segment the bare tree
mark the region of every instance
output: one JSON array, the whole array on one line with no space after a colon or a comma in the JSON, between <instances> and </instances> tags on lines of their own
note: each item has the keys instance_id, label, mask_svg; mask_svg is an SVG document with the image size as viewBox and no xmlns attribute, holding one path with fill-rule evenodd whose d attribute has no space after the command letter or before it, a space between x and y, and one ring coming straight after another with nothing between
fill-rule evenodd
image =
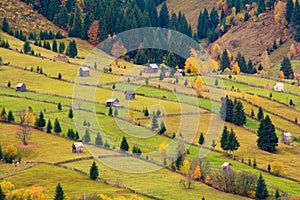
<instances>
[{"instance_id":1,"label":"bare tree","mask_svg":"<svg viewBox=\"0 0 300 200\"><path fill-rule=\"evenodd\" d=\"M20 121L20 127L16 134L17 139L21 140L24 145L28 145L28 141L31 137L31 129L30 125L32 122L34 115L33 117L32 109L30 108L26 111L25 109L21 109L20 113L19 111Z\"/></svg>"}]
</instances>

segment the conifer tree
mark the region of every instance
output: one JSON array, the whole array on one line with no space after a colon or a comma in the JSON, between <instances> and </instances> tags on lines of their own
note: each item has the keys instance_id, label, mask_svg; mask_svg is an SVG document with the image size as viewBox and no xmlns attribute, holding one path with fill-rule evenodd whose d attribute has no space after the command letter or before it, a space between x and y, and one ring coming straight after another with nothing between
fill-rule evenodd
<instances>
[{"instance_id":1,"label":"conifer tree","mask_svg":"<svg viewBox=\"0 0 300 200\"><path fill-rule=\"evenodd\" d=\"M96 138L95 139L95 143L98 147L99 146L103 145L103 141L101 136L99 132L98 132Z\"/></svg>"},{"instance_id":2,"label":"conifer tree","mask_svg":"<svg viewBox=\"0 0 300 200\"><path fill-rule=\"evenodd\" d=\"M258 5L256 6L258 6L257 10L258 14L260 14L266 11L265 0L258 0Z\"/></svg>"},{"instance_id":3,"label":"conifer tree","mask_svg":"<svg viewBox=\"0 0 300 200\"><path fill-rule=\"evenodd\" d=\"M278 138L276 134L274 125L273 125L271 120L267 114L266 118L261 121L259 128L257 132L258 137L257 142L257 146L261 149L269 152L273 152L276 151L276 146L278 146Z\"/></svg>"},{"instance_id":4,"label":"conifer tree","mask_svg":"<svg viewBox=\"0 0 300 200\"><path fill-rule=\"evenodd\" d=\"M54 39L52 45L52 49L54 52L58 52L57 43L56 39L55 41Z\"/></svg>"},{"instance_id":5,"label":"conifer tree","mask_svg":"<svg viewBox=\"0 0 300 200\"><path fill-rule=\"evenodd\" d=\"M31 50L30 43L27 41L26 41L23 46L23 50L25 54L28 54Z\"/></svg>"},{"instance_id":6,"label":"conifer tree","mask_svg":"<svg viewBox=\"0 0 300 200\"><path fill-rule=\"evenodd\" d=\"M235 101L234 105L234 109L233 122L235 125L241 126L245 124L246 124L246 115L244 111L243 105L242 105L241 101Z\"/></svg>"},{"instance_id":7,"label":"conifer tree","mask_svg":"<svg viewBox=\"0 0 300 200\"><path fill-rule=\"evenodd\" d=\"M229 135L227 128L227 126L224 126L223 132L221 137L220 144L221 142L221 147L226 153L229 149L228 142L228 133Z\"/></svg>"},{"instance_id":8,"label":"conifer tree","mask_svg":"<svg viewBox=\"0 0 300 200\"><path fill-rule=\"evenodd\" d=\"M300 7L299 0L296 0L293 11L292 16L292 21L295 26L296 26L300 25Z\"/></svg>"},{"instance_id":9,"label":"conifer tree","mask_svg":"<svg viewBox=\"0 0 300 200\"><path fill-rule=\"evenodd\" d=\"M94 160L90 168L90 179L95 180L97 179L99 174L97 165L96 164Z\"/></svg>"},{"instance_id":10,"label":"conifer tree","mask_svg":"<svg viewBox=\"0 0 300 200\"><path fill-rule=\"evenodd\" d=\"M230 133L228 135L227 141L228 151L229 149L232 153L233 159L234 157L234 151L239 150L237 149L241 146L240 145L234 132L233 133L233 129L231 129Z\"/></svg>"},{"instance_id":11,"label":"conifer tree","mask_svg":"<svg viewBox=\"0 0 300 200\"><path fill-rule=\"evenodd\" d=\"M128 151L129 149L129 147L126 137L123 137L122 140L120 148L121 151Z\"/></svg>"},{"instance_id":12,"label":"conifer tree","mask_svg":"<svg viewBox=\"0 0 300 200\"><path fill-rule=\"evenodd\" d=\"M57 184L55 195L54 200L65 200L65 197L63 189L60 183L58 183L58 186Z\"/></svg>"},{"instance_id":13,"label":"conifer tree","mask_svg":"<svg viewBox=\"0 0 300 200\"><path fill-rule=\"evenodd\" d=\"M296 33L294 37L294 40L299 43L300 41L300 25L296 26Z\"/></svg>"},{"instance_id":14,"label":"conifer tree","mask_svg":"<svg viewBox=\"0 0 300 200\"><path fill-rule=\"evenodd\" d=\"M1 185L0 186L0 200L4 200L5 198L5 196L2 190ZM0 149L1 151L1 147L0 145Z\"/></svg>"},{"instance_id":15,"label":"conifer tree","mask_svg":"<svg viewBox=\"0 0 300 200\"><path fill-rule=\"evenodd\" d=\"M49 118L48 120L46 130L47 133L51 133L52 127L53 129L51 122Z\"/></svg>"},{"instance_id":16,"label":"conifer tree","mask_svg":"<svg viewBox=\"0 0 300 200\"><path fill-rule=\"evenodd\" d=\"M284 75L286 79L294 79L294 74L291 63L289 59L290 58L284 57L283 62L282 60L280 71L283 71Z\"/></svg>"},{"instance_id":17,"label":"conifer tree","mask_svg":"<svg viewBox=\"0 0 300 200\"><path fill-rule=\"evenodd\" d=\"M8 112L7 121L10 122L14 122L15 120L15 119L11 110Z\"/></svg>"},{"instance_id":18,"label":"conifer tree","mask_svg":"<svg viewBox=\"0 0 300 200\"><path fill-rule=\"evenodd\" d=\"M59 53L64 53L65 49L65 45L64 42L60 42L59 45Z\"/></svg>"},{"instance_id":19,"label":"conifer tree","mask_svg":"<svg viewBox=\"0 0 300 200\"><path fill-rule=\"evenodd\" d=\"M287 0L286 9L285 20L286 18L287 22L291 22L293 10L294 9L294 5L293 0Z\"/></svg>"},{"instance_id":20,"label":"conifer tree","mask_svg":"<svg viewBox=\"0 0 300 200\"><path fill-rule=\"evenodd\" d=\"M157 117L155 113L153 112L152 120L151 125L151 129L154 130L158 128L158 126Z\"/></svg>"},{"instance_id":21,"label":"conifer tree","mask_svg":"<svg viewBox=\"0 0 300 200\"><path fill-rule=\"evenodd\" d=\"M78 53L76 42L77 41L73 40L69 42L69 45L67 51L67 55L72 58L76 57Z\"/></svg>"},{"instance_id":22,"label":"conifer tree","mask_svg":"<svg viewBox=\"0 0 300 200\"><path fill-rule=\"evenodd\" d=\"M0 147L0 160L3 159L3 154L1 144ZM1 187L1 186L0 185L0 187Z\"/></svg>"},{"instance_id":23,"label":"conifer tree","mask_svg":"<svg viewBox=\"0 0 300 200\"><path fill-rule=\"evenodd\" d=\"M149 112L146 106L144 113L144 116L147 116L145 117L149 116Z\"/></svg>"},{"instance_id":24,"label":"conifer tree","mask_svg":"<svg viewBox=\"0 0 300 200\"><path fill-rule=\"evenodd\" d=\"M162 7L160 11L159 18L160 27L163 28L168 28L169 26L169 13L168 8L166 3L163 3Z\"/></svg>"},{"instance_id":25,"label":"conifer tree","mask_svg":"<svg viewBox=\"0 0 300 200\"><path fill-rule=\"evenodd\" d=\"M261 121L262 120L264 119L264 113L262 107L259 107L259 109L257 115L257 120Z\"/></svg>"},{"instance_id":26,"label":"conifer tree","mask_svg":"<svg viewBox=\"0 0 300 200\"><path fill-rule=\"evenodd\" d=\"M72 108L70 108L69 111L68 117L71 119L74 117Z\"/></svg>"},{"instance_id":27,"label":"conifer tree","mask_svg":"<svg viewBox=\"0 0 300 200\"><path fill-rule=\"evenodd\" d=\"M59 122L57 118L56 117L54 124L54 132L57 133L57 134L62 132L62 130Z\"/></svg>"},{"instance_id":28,"label":"conifer tree","mask_svg":"<svg viewBox=\"0 0 300 200\"><path fill-rule=\"evenodd\" d=\"M165 125L164 121L161 121L159 129L158 133L159 131L159 134L164 134L166 131L167 130Z\"/></svg>"},{"instance_id":29,"label":"conifer tree","mask_svg":"<svg viewBox=\"0 0 300 200\"><path fill-rule=\"evenodd\" d=\"M37 123L37 127L41 128L41 130L44 126L45 128L46 122L45 118L44 120L44 115L42 111L41 111L39 115L39 117Z\"/></svg>"},{"instance_id":30,"label":"conifer tree","mask_svg":"<svg viewBox=\"0 0 300 200\"><path fill-rule=\"evenodd\" d=\"M201 133L199 138L198 142L200 145L204 144L205 141L203 133Z\"/></svg>"},{"instance_id":31,"label":"conifer tree","mask_svg":"<svg viewBox=\"0 0 300 200\"><path fill-rule=\"evenodd\" d=\"M230 60L226 49L225 49L222 54L221 61L221 69L223 73L226 68L227 68L231 69L230 64Z\"/></svg>"},{"instance_id":32,"label":"conifer tree","mask_svg":"<svg viewBox=\"0 0 300 200\"><path fill-rule=\"evenodd\" d=\"M60 102L58 104L58 110L62 110L62 106Z\"/></svg>"},{"instance_id":33,"label":"conifer tree","mask_svg":"<svg viewBox=\"0 0 300 200\"><path fill-rule=\"evenodd\" d=\"M260 174L260 175L257 182L256 187L256 191L255 198L259 200L263 200L267 198L268 197L268 193L267 186L263 177L261 173Z\"/></svg>"},{"instance_id":34,"label":"conifer tree","mask_svg":"<svg viewBox=\"0 0 300 200\"><path fill-rule=\"evenodd\" d=\"M85 133L83 137L83 141L86 143L89 143L91 138L90 139L90 134L88 130L86 129Z\"/></svg>"}]
</instances>

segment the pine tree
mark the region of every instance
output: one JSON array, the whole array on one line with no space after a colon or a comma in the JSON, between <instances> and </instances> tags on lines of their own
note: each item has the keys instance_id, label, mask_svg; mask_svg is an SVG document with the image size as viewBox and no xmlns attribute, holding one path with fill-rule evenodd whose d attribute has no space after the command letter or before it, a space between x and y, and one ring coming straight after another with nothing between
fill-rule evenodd
<instances>
[{"instance_id":1,"label":"pine tree","mask_svg":"<svg viewBox=\"0 0 300 200\"><path fill-rule=\"evenodd\" d=\"M53 129L50 119L48 119L46 131L47 133L51 133L52 127Z\"/></svg>"},{"instance_id":2,"label":"pine tree","mask_svg":"<svg viewBox=\"0 0 300 200\"><path fill-rule=\"evenodd\" d=\"M229 99L227 95L226 95L225 99L224 97L221 98L222 104L220 111L220 115L221 119L226 121L229 122L233 122L234 110L234 105L231 99Z\"/></svg>"},{"instance_id":3,"label":"pine tree","mask_svg":"<svg viewBox=\"0 0 300 200\"><path fill-rule=\"evenodd\" d=\"M113 112L113 111L112 107L109 107L108 115L111 116L112 116Z\"/></svg>"},{"instance_id":4,"label":"pine tree","mask_svg":"<svg viewBox=\"0 0 300 200\"><path fill-rule=\"evenodd\" d=\"M292 15L292 21L295 26L296 26L300 25L300 9L299 0L296 0L294 7L294 9Z\"/></svg>"},{"instance_id":5,"label":"pine tree","mask_svg":"<svg viewBox=\"0 0 300 200\"><path fill-rule=\"evenodd\" d=\"M253 163L253 168L256 168L257 167L256 158L254 158Z\"/></svg>"},{"instance_id":6,"label":"pine tree","mask_svg":"<svg viewBox=\"0 0 300 200\"><path fill-rule=\"evenodd\" d=\"M91 138L90 139L90 134L88 130L86 129L85 133L83 137L83 141L86 143L89 143Z\"/></svg>"},{"instance_id":7,"label":"pine tree","mask_svg":"<svg viewBox=\"0 0 300 200\"><path fill-rule=\"evenodd\" d=\"M3 20L1 28L3 31L8 33L10 31L10 27L6 17L4 17Z\"/></svg>"},{"instance_id":8,"label":"pine tree","mask_svg":"<svg viewBox=\"0 0 300 200\"><path fill-rule=\"evenodd\" d=\"M60 0L50 0L49 3L47 11L47 13L46 17L51 21L52 21L57 13L58 13L60 4Z\"/></svg>"},{"instance_id":9,"label":"pine tree","mask_svg":"<svg viewBox=\"0 0 300 200\"><path fill-rule=\"evenodd\" d=\"M241 0L235 0L235 2L234 6L236 9L236 13L239 13L241 9Z\"/></svg>"},{"instance_id":10,"label":"pine tree","mask_svg":"<svg viewBox=\"0 0 300 200\"><path fill-rule=\"evenodd\" d=\"M99 146L103 145L103 141L101 136L99 132L98 132L96 138L95 139L95 143L98 147Z\"/></svg>"},{"instance_id":11,"label":"pine tree","mask_svg":"<svg viewBox=\"0 0 300 200\"><path fill-rule=\"evenodd\" d=\"M300 25L296 26L296 33L294 37L294 40L299 43L300 41Z\"/></svg>"},{"instance_id":12,"label":"pine tree","mask_svg":"<svg viewBox=\"0 0 300 200\"><path fill-rule=\"evenodd\" d=\"M7 121L10 122L14 122L15 120L15 119L11 110L8 112Z\"/></svg>"},{"instance_id":13,"label":"pine tree","mask_svg":"<svg viewBox=\"0 0 300 200\"><path fill-rule=\"evenodd\" d=\"M257 4L258 8L257 10L258 14L260 14L266 11L265 0L258 0L258 6Z\"/></svg>"},{"instance_id":14,"label":"pine tree","mask_svg":"<svg viewBox=\"0 0 300 200\"><path fill-rule=\"evenodd\" d=\"M54 39L52 45L52 49L54 52L58 52L57 43L56 39L55 41Z\"/></svg>"},{"instance_id":15,"label":"pine tree","mask_svg":"<svg viewBox=\"0 0 300 200\"><path fill-rule=\"evenodd\" d=\"M95 180L97 179L99 174L97 165L96 164L94 160L90 168L90 179Z\"/></svg>"},{"instance_id":16,"label":"pine tree","mask_svg":"<svg viewBox=\"0 0 300 200\"><path fill-rule=\"evenodd\" d=\"M79 134L77 130L75 133L75 138L74 139L78 140L79 138Z\"/></svg>"},{"instance_id":17,"label":"pine tree","mask_svg":"<svg viewBox=\"0 0 300 200\"><path fill-rule=\"evenodd\" d=\"M158 133L160 134L164 134L166 131L167 130L165 125L164 121L161 121Z\"/></svg>"},{"instance_id":18,"label":"pine tree","mask_svg":"<svg viewBox=\"0 0 300 200\"><path fill-rule=\"evenodd\" d=\"M257 146L261 149L269 152L273 152L276 151L276 146L278 146L278 138L276 135L275 128L271 120L267 114L266 118L261 121L259 128L257 132L258 137L257 142Z\"/></svg>"},{"instance_id":19,"label":"pine tree","mask_svg":"<svg viewBox=\"0 0 300 200\"><path fill-rule=\"evenodd\" d=\"M30 43L27 41L26 41L23 46L23 50L25 54L28 54L31 50Z\"/></svg>"},{"instance_id":20,"label":"pine tree","mask_svg":"<svg viewBox=\"0 0 300 200\"><path fill-rule=\"evenodd\" d=\"M276 200L279 199L280 196L278 188L276 189L275 198Z\"/></svg>"},{"instance_id":21,"label":"pine tree","mask_svg":"<svg viewBox=\"0 0 300 200\"><path fill-rule=\"evenodd\" d=\"M114 116L118 116L118 110L116 109L114 109Z\"/></svg>"},{"instance_id":22,"label":"pine tree","mask_svg":"<svg viewBox=\"0 0 300 200\"><path fill-rule=\"evenodd\" d=\"M68 35L70 37L77 37L81 38L83 34L82 23L81 15L81 11L78 5L79 4L76 4L75 9L74 17L74 21L73 28L70 29Z\"/></svg>"},{"instance_id":23,"label":"pine tree","mask_svg":"<svg viewBox=\"0 0 300 200\"><path fill-rule=\"evenodd\" d=\"M44 126L45 128L46 122L45 118L44 120L44 115L42 111L41 111L39 115L39 117L37 123L37 127L41 128L41 130Z\"/></svg>"},{"instance_id":24,"label":"pine tree","mask_svg":"<svg viewBox=\"0 0 300 200\"><path fill-rule=\"evenodd\" d=\"M62 74L60 73L59 72L58 77L59 80L62 79Z\"/></svg>"},{"instance_id":25,"label":"pine tree","mask_svg":"<svg viewBox=\"0 0 300 200\"><path fill-rule=\"evenodd\" d=\"M247 68L247 72L245 73L253 74L253 69L254 71L252 60L249 60L248 63Z\"/></svg>"},{"instance_id":26,"label":"pine tree","mask_svg":"<svg viewBox=\"0 0 300 200\"><path fill-rule=\"evenodd\" d=\"M59 53L64 53L65 49L65 45L64 42L60 42L59 45Z\"/></svg>"},{"instance_id":27,"label":"pine tree","mask_svg":"<svg viewBox=\"0 0 300 200\"><path fill-rule=\"evenodd\" d=\"M1 144L0 147L0 160L3 159L3 154ZM1 190L0 193L1 195ZM0 186L1 188L1 184ZM1 198L1 197L0 196L0 198Z\"/></svg>"},{"instance_id":28,"label":"pine tree","mask_svg":"<svg viewBox=\"0 0 300 200\"><path fill-rule=\"evenodd\" d=\"M286 18L287 22L291 22L293 10L294 9L294 5L293 0L287 0L286 9L285 20Z\"/></svg>"},{"instance_id":29,"label":"pine tree","mask_svg":"<svg viewBox=\"0 0 300 200\"><path fill-rule=\"evenodd\" d=\"M68 129L67 136L72 139L76 138L75 137L75 134L73 130L74 129Z\"/></svg>"},{"instance_id":30,"label":"pine tree","mask_svg":"<svg viewBox=\"0 0 300 200\"><path fill-rule=\"evenodd\" d=\"M198 142L200 145L204 144L205 141L203 133L201 133L199 138Z\"/></svg>"},{"instance_id":31,"label":"pine tree","mask_svg":"<svg viewBox=\"0 0 300 200\"><path fill-rule=\"evenodd\" d=\"M246 115L244 111L243 105L242 105L241 101L235 101L234 105L234 109L233 122L235 125L241 126L245 124L246 124Z\"/></svg>"},{"instance_id":32,"label":"pine tree","mask_svg":"<svg viewBox=\"0 0 300 200\"><path fill-rule=\"evenodd\" d=\"M268 193L267 186L263 177L261 173L260 174L260 175L258 179L256 187L256 191L255 198L259 200L263 200L267 198L268 197Z\"/></svg>"},{"instance_id":33,"label":"pine tree","mask_svg":"<svg viewBox=\"0 0 300 200\"><path fill-rule=\"evenodd\" d=\"M69 42L69 45L67 51L67 55L72 58L76 57L78 53L76 42L77 41L73 40Z\"/></svg>"},{"instance_id":34,"label":"pine tree","mask_svg":"<svg viewBox=\"0 0 300 200\"><path fill-rule=\"evenodd\" d=\"M56 18L55 19L54 23L60 27L61 28L66 29L68 24L69 18L68 11L65 5L64 5L62 6L61 6L58 13Z\"/></svg>"},{"instance_id":35,"label":"pine tree","mask_svg":"<svg viewBox=\"0 0 300 200\"><path fill-rule=\"evenodd\" d=\"M164 2L160 11L159 18L159 23L161 28L168 28L169 26L169 12L167 6L166 2L165 4Z\"/></svg>"},{"instance_id":36,"label":"pine tree","mask_svg":"<svg viewBox=\"0 0 300 200\"><path fill-rule=\"evenodd\" d=\"M227 128L227 126L224 126L223 132L221 137L220 144L221 142L221 147L226 153L229 149L228 140L228 133L229 135Z\"/></svg>"},{"instance_id":37,"label":"pine tree","mask_svg":"<svg viewBox=\"0 0 300 200\"><path fill-rule=\"evenodd\" d=\"M262 107L259 107L258 114L257 115L257 119L258 121L262 121L264 118L264 113Z\"/></svg>"},{"instance_id":38,"label":"pine tree","mask_svg":"<svg viewBox=\"0 0 300 200\"><path fill-rule=\"evenodd\" d=\"M60 102L58 104L58 110L62 110L62 106Z\"/></svg>"},{"instance_id":39,"label":"pine tree","mask_svg":"<svg viewBox=\"0 0 300 200\"><path fill-rule=\"evenodd\" d=\"M70 108L69 111L68 117L71 119L74 117L72 108Z\"/></svg>"},{"instance_id":40,"label":"pine tree","mask_svg":"<svg viewBox=\"0 0 300 200\"><path fill-rule=\"evenodd\" d=\"M145 117L149 116L149 112L147 108L147 106L144 112L144 116L147 116Z\"/></svg>"},{"instance_id":41,"label":"pine tree","mask_svg":"<svg viewBox=\"0 0 300 200\"><path fill-rule=\"evenodd\" d=\"M62 132L62 130L59 122L57 118L56 117L54 124L54 132L57 133L57 134Z\"/></svg>"},{"instance_id":42,"label":"pine tree","mask_svg":"<svg viewBox=\"0 0 300 200\"><path fill-rule=\"evenodd\" d=\"M251 117L254 118L255 114L253 108L251 110Z\"/></svg>"},{"instance_id":43,"label":"pine tree","mask_svg":"<svg viewBox=\"0 0 300 200\"><path fill-rule=\"evenodd\" d=\"M283 71L284 75L286 79L294 79L294 74L291 63L289 59L290 58L284 57L283 62L282 60L280 71Z\"/></svg>"},{"instance_id":44,"label":"pine tree","mask_svg":"<svg viewBox=\"0 0 300 200\"><path fill-rule=\"evenodd\" d=\"M234 159L234 151L239 150L237 149L241 146L240 145L234 132L233 133L233 129L231 129L230 133L228 135L227 142L228 150L232 151L232 155Z\"/></svg>"},{"instance_id":45,"label":"pine tree","mask_svg":"<svg viewBox=\"0 0 300 200\"><path fill-rule=\"evenodd\" d=\"M230 65L230 61L226 48L223 52L221 59L221 69L223 73L226 68L227 68L231 69Z\"/></svg>"},{"instance_id":46,"label":"pine tree","mask_svg":"<svg viewBox=\"0 0 300 200\"><path fill-rule=\"evenodd\" d=\"M58 186L57 184L55 195L54 200L64 200L65 198L64 192L62 187L60 183L58 183Z\"/></svg>"},{"instance_id":47,"label":"pine tree","mask_svg":"<svg viewBox=\"0 0 300 200\"><path fill-rule=\"evenodd\" d=\"M126 137L123 137L122 140L120 148L121 151L128 151L129 149L129 147Z\"/></svg>"},{"instance_id":48,"label":"pine tree","mask_svg":"<svg viewBox=\"0 0 300 200\"><path fill-rule=\"evenodd\" d=\"M151 125L151 129L154 130L158 128L157 116L156 116L154 112L153 113Z\"/></svg>"}]
</instances>

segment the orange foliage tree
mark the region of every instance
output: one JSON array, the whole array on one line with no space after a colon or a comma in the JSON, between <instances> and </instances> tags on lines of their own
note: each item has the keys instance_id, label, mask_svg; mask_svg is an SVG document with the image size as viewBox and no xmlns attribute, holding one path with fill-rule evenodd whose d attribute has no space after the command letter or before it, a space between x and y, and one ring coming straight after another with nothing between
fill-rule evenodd
<instances>
[{"instance_id":1,"label":"orange foliage tree","mask_svg":"<svg viewBox=\"0 0 300 200\"><path fill-rule=\"evenodd\" d=\"M287 23L285 18L286 8L285 3L281 1L277 1L275 4L274 9L274 18L275 22L281 25L286 25Z\"/></svg>"},{"instance_id":2,"label":"orange foliage tree","mask_svg":"<svg viewBox=\"0 0 300 200\"><path fill-rule=\"evenodd\" d=\"M284 72L282 71L280 71L279 74L280 79L284 79Z\"/></svg>"},{"instance_id":3,"label":"orange foliage tree","mask_svg":"<svg viewBox=\"0 0 300 200\"><path fill-rule=\"evenodd\" d=\"M94 45L97 45L98 44L100 39L99 34L99 21L97 20L95 20L91 25L87 33L89 40L90 43Z\"/></svg>"}]
</instances>

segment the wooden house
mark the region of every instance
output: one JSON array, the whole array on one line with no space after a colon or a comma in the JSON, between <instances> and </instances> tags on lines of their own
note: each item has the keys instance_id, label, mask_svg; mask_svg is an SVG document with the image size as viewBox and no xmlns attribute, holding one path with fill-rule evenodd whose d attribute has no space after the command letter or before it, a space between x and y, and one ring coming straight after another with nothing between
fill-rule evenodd
<instances>
[{"instance_id":1,"label":"wooden house","mask_svg":"<svg viewBox=\"0 0 300 200\"><path fill-rule=\"evenodd\" d=\"M284 90L284 84L282 83L278 83L280 82L276 83L276 85L274 87L274 91L279 92L283 92Z\"/></svg>"},{"instance_id":2,"label":"wooden house","mask_svg":"<svg viewBox=\"0 0 300 200\"><path fill-rule=\"evenodd\" d=\"M121 102L116 98L110 98L112 99L108 99L106 102L106 107L114 107L118 108L122 107L119 103Z\"/></svg>"},{"instance_id":3,"label":"wooden house","mask_svg":"<svg viewBox=\"0 0 300 200\"><path fill-rule=\"evenodd\" d=\"M222 167L223 171L232 171L232 164L230 162L226 162L224 163L223 163Z\"/></svg>"},{"instance_id":4,"label":"wooden house","mask_svg":"<svg viewBox=\"0 0 300 200\"><path fill-rule=\"evenodd\" d=\"M157 73L159 68L157 64L153 63L151 64L149 64L148 69L148 73Z\"/></svg>"},{"instance_id":5,"label":"wooden house","mask_svg":"<svg viewBox=\"0 0 300 200\"><path fill-rule=\"evenodd\" d=\"M82 77L86 77L90 75L90 69L86 67L81 67L79 70L80 76Z\"/></svg>"},{"instance_id":6,"label":"wooden house","mask_svg":"<svg viewBox=\"0 0 300 200\"><path fill-rule=\"evenodd\" d=\"M23 83L18 83L16 87L16 91L19 92L25 92L26 90L26 85Z\"/></svg>"},{"instance_id":7,"label":"wooden house","mask_svg":"<svg viewBox=\"0 0 300 200\"><path fill-rule=\"evenodd\" d=\"M53 58L55 59L53 60L63 61L64 62L68 62L69 61L66 55L60 54L59 54Z\"/></svg>"},{"instance_id":8,"label":"wooden house","mask_svg":"<svg viewBox=\"0 0 300 200\"><path fill-rule=\"evenodd\" d=\"M292 140L292 134L288 132L284 132L282 135L282 142L285 144L289 144L287 145L291 144Z\"/></svg>"},{"instance_id":9,"label":"wooden house","mask_svg":"<svg viewBox=\"0 0 300 200\"><path fill-rule=\"evenodd\" d=\"M135 98L135 92L133 91L126 91L124 92L125 96L125 99L128 100L134 100Z\"/></svg>"},{"instance_id":10,"label":"wooden house","mask_svg":"<svg viewBox=\"0 0 300 200\"><path fill-rule=\"evenodd\" d=\"M74 142L72 146L72 153L83 153L84 149L84 146L82 142Z\"/></svg>"}]
</instances>

